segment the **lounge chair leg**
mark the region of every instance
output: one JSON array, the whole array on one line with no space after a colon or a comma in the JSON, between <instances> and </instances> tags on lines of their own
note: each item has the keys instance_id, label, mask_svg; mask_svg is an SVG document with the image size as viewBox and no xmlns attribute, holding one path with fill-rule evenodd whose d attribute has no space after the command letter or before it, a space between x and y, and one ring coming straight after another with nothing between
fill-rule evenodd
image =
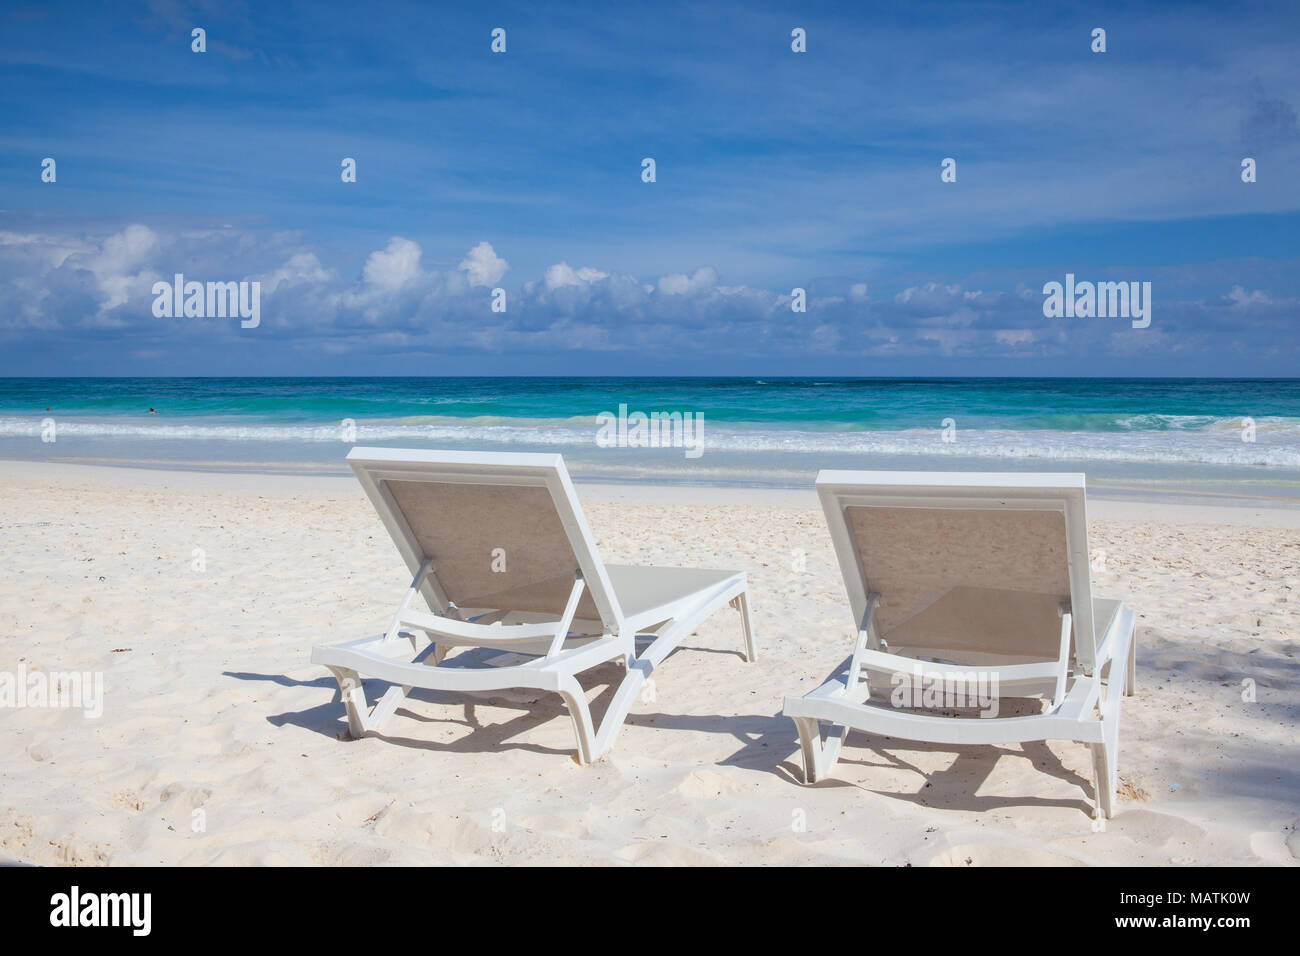
<instances>
[{"instance_id":1,"label":"lounge chair leg","mask_svg":"<svg viewBox=\"0 0 1300 956\"><path fill-rule=\"evenodd\" d=\"M1091 743L1096 798L1097 806L1102 816L1108 819L1113 816L1115 799L1114 774L1114 767L1108 743Z\"/></svg>"},{"instance_id":2,"label":"lounge chair leg","mask_svg":"<svg viewBox=\"0 0 1300 956\"><path fill-rule=\"evenodd\" d=\"M1106 818L1113 816L1117 796L1119 729L1122 698L1127 695L1127 678L1132 668L1132 656L1131 651L1123 662L1113 661L1109 666L1108 682L1104 698L1099 705L1102 737L1102 743L1091 743L1098 805Z\"/></svg>"},{"instance_id":3,"label":"lounge chair leg","mask_svg":"<svg viewBox=\"0 0 1300 956\"><path fill-rule=\"evenodd\" d=\"M341 698L345 706L348 722L350 736L357 740L364 737L367 729L366 718L368 707L360 677L355 670L330 666L329 670L333 673L339 685Z\"/></svg>"},{"instance_id":4,"label":"lounge chair leg","mask_svg":"<svg viewBox=\"0 0 1300 956\"><path fill-rule=\"evenodd\" d=\"M565 702L573 723L578 746L577 755L580 764L588 764L594 760L595 736L587 701L580 684L572 675L561 679L561 684L558 691Z\"/></svg>"},{"instance_id":5,"label":"lounge chair leg","mask_svg":"<svg viewBox=\"0 0 1300 956\"><path fill-rule=\"evenodd\" d=\"M817 782L817 753L820 748L820 730L819 721L811 718L794 718L799 738L804 767L805 783L810 784Z\"/></svg>"},{"instance_id":6,"label":"lounge chair leg","mask_svg":"<svg viewBox=\"0 0 1300 956\"><path fill-rule=\"evenodd\" d=\"M1133 696L1135 692L1136 662L1136 627L1130 639L1130 644L1127 665L1127 677L1125 691L1125 696Z\"/></svg>"},{"instance_id":7,"label":"lounge chair leg","mask_svg":"<svg viewBox=\"0 0 1300 956\"><path fill-rule=\"evenodd\" d=\"M751 662L756 661L756 654L751 617L746 592L742 592L729 603L739 611L741 618L746 661Z\"/></svg>"},{"instance_id":8,"label":"lounge chair leg","mask_svg":"<svg viewBox=\"0 0 1300 956\"><path fill-rule=\"evenodd\" d=\"M812 784L827 777L837 761L843 741L847 734L848 728L840 725L833 725L824 743L821 736L820 722L815 718L793 718L798 730L805 771L805 783Z\"/></svg>"},{"instance_id":9,"label":"lounge chair leg","mask_svg":"<svg viewBox=\"0 0 1300 956\"><path fill-rule=\"evenodd\" d=\"M380 729L404 699L411 690L411 686L400 686L394 685L388 689L376 704L366 719L366 727L372 731Z\"/></svg>"},{"instance_id":10,"label":"lounge chair leg","mask_svg":"<svg viewBox=\"0 0 1300 956\"><path fill-rule=\"evenodd\" d=\"M349 727L349 735L355 739L361 739L369 732L380 728L410 691L411 686L391 686L372 709L368 705L360 677L356 671L347 668L329 667L339 685L341 698L345 706Z\"/></svg>"}]
</instances>

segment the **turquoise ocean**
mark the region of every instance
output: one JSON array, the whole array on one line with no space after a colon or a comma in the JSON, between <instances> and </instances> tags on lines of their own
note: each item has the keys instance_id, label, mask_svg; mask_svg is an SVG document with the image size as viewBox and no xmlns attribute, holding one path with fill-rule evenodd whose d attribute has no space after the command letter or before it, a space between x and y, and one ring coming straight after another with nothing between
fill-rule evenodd
<instances>
[{"instance_id":1,"label":"turquoise ocean","mask_svg":"<svg viewBox=\"0 0 1300 956\"><path fill-rule=\"evenodd\" d=\"M1300 379L1239 380L1211 379L913 378L18 378L0 379L0 458L201 469L347 474L343 459L352 443L410 447L561 452L577 479L807 488L818 468L947 469L1085 471L1093 488L1103 493L1168 492L1211 499L1267 498L1300 504ZM701 415L700 455L689 458L682 447L602 447L597 441L601 413L633 412Z\"/></svg>"}]
</instances>

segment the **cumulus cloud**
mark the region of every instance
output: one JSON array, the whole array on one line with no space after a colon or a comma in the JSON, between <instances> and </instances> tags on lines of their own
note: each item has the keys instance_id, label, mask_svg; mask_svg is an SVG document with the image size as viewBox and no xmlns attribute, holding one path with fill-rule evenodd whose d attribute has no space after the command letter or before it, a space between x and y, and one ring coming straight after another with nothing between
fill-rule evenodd
<instances>
[{"instance_id":1,"label":"cumulus cloud","mask_svg":"<svg viewBox=\"0 0 1300 956\"><path fill-rule=\"evenodd\" d=\"M346 267L327 268L300 235L223 229L168 233L137 224L102 236L69 236L26 231L0 232L0 341L57 332L120 337L124 354L168 356L177 343L242 338L238 323L154 318L149 277L169 278L178 271L197 281L257 279L264 287L259 346L295 355L445 355L450 341L460 352L617 352L675 360L684 354L770 360L803 355L845 360L1007 357L1026 361L1026 373L1039 371L1034 360L1072 361L1084 356L1142 357L1237 348L1240 342L1296 351L1290 331L1297 300L1236 283L1207 299L1181 303L1164 296L1155 305L1152 330L1135 330L1108 320L1049 320L1042 315L1042 294L1024 281L1009 289L969 288L959 281L931 281L871 294L865 282L841 277L806 280L808 312L792 313L790 291L723 285L716 269L709 265L652 279L560 261L508 291L506 312L492 312L490 288L502 282L509 264L488 242L479 242L446 267L424 268L421 245L400 235L363 257L359 276Z\"/></svg>"},{"instance_id":2,"label":"cumulus cloud","mask_svg":"<svg viewBox=\"0 0 1300 956\"><path fill-rule=\"evenodd\" d=\"M309 252L299 252L291 256L288 261L273 271L257 276L257 281L261 281L263 294L271 294L279 290L282 285L289 286L300 282L315 283L323 282L331 279L331 274L323 268L316 256Z\"/></svg>"},{"instance_id":3,"label":"cumulus cloud","mask_svg":"<svg viewBox=\"0 0 1300 956\"><path fill-rule=\"evenodd\" d=\"M383 291L397 291L417 278L422 251L418 243L399 237L392 237L384 250L371 253L363 267L363 279L369 285Z\"/></svg>"},{"instance_id":4,"label":"cumulus cloud","mask_svg":"<svg viewBox=\"0 0 1300 956\"><path fill-rule=\"evenodd\" d=\"M551 290L572 286L579 287L589 285L600 280L608 278L608 274L589 267L581 267L575 270L563 261L548 268L544 276L544 282L546 289Z\"/></svg>"},{"instance_id":5,"label":"cumulus cloud","mask_svg":"<svg viewBox=\"0 0 1300 956\"><path fill-rule=\"evenodd\" d=\"M158 251L158 239L155 233L145 225L133 224L107 238L98 252L87 257L85 265L94 275L103 294L102 308L107 310L123 304L127 301L133 287L140 287L152 283L154 274L146 268L140 268Z\"/></svg>"},{"instance_id":6,"label":"cumulus cloud","mask_svg":"<svg viewBox=\"0 0 1300 956\"><path fill-rule=\"evenodd\" d=\"M28 256L40 264L41 271L51 268L58 268L72 254L93 252L95 248L93 244L75 237L62 237L34 234L24 234L0 231L0 247L10 247L4 251L10 256Z\"/></svg>"},{"instance_id":7,"label":"cumulus cloud","mask_svg":"<svg viewBox=\"0 0 1300 956\"><path fill-rule=\"evenodd\" d=\"M665 276L659 279L657 289L660 293L676 295L685 295L711 288L717 283L717 276L715 270L710 267L700 267L690 278L683 274L674 274Z\"/></svg>"},{"instance_id":8,"label":"cumulus cloud","mask_svg":"<svg viewBox=\"0 0 1300 956\"><path fill-rule=\"evenodd\" d=\"M470 285L475 287L484 286L488 287L495 286L501 279L509 267L505 259L497 256L491 244L483 240L470 250L458 267L461 271L465 272Z\"/></svg>"}]
</instances>

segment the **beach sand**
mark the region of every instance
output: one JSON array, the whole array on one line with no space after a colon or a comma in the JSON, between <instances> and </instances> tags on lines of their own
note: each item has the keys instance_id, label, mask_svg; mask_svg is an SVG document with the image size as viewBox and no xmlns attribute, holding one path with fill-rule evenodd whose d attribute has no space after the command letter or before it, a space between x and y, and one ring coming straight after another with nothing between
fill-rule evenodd
<instances>
[{"instance_id":1,"label":"beach sand","mask_svg":"<svg viewBox=\"0 0 1300 956\"><path fill-rule=\"evenodd\" d=\"M416 690L377 737L350 741L333 679L307 661L311 646L382 631L409 581L379 520L352 479L227 475L0 462L0 670L103 672L104 715L31 707L0 712L0 857L42 864L879 864L884 865L1297 864L1300 809L1300 511L1090 501L1090 545L1106 555L1093 580L1098 594L1122 598L1138 611L1137 696L1123 701L1117 815L1094 830L1089 750L1071 742L955 749L852 734L831 781L804 787L793 723L780 715L783 696L814 689L850 652L853 627L824 522L811 493L582 486L579 493L606 561L738 568L748 571L760 660L742 661L739 619L730 608L716 614L655 672L654 696L637 701L612 753L590 767L575 763L571 725L558 696L529 691L459 697ZM602 693L621 672L612 664L587 685Z\"/></svg>"}]
</instances>

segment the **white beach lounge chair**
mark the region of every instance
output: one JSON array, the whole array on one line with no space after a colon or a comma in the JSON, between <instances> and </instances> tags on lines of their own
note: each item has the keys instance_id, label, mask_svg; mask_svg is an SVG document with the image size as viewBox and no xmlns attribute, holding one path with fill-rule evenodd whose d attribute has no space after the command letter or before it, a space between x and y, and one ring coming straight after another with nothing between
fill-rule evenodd
<instances>
[{"instance_id":1,"label":"white beach lounge chair","mask_svg":"<svg viewBox=\"0 0 1300 956\"><path fill-rule=\"evenodd\" d=\"M328 667L338 681L353 738L379 728L413 687L462 692L534 687L558 693L566 703L576 731L579 762L588 763L610 750L632 703L651 672L715 610L728 602L740 611L746 660L755 659L745 572L602 564L561 455L354 448L347 459L414 577L385 635L312 649L311 661ZM576 674L614 660L624 663L626 671L596 729ZM362 674L394 685L369 710L360 679ZM497 666L472 651L447 655L456 648L486 648L510 653L509 664ZM417 609L417 594L429 609ZM638 651L638 636L649 643Z\"/></svg>"},{"instance_id":2,"label":"white beach lounge chair","mask_svg":"<svg viewBox=\"0 0 1300 956\"><path fill-rule=\"evenodd\" d=\"M1053 739L1080 741L1091 745L1098 806L1108 818L1114 813L1120 699L1134 690L1135 615L1115 601L1092 598L1083 475L822 471L816 482L859 634L848 665L824 685L802 697L787 697L783 711L796 722L808 784L828 776L850 728L894 738L949 744L1000 744ZM891 691L905 684L956 687L995 675L1000 698L1042 698L1042 712L1023 716L947 716L891 706ZM915 705L917 697L902 695L895 702ZM823 744L820 721L832 726Z\"/></svg>"}]
</instances>

